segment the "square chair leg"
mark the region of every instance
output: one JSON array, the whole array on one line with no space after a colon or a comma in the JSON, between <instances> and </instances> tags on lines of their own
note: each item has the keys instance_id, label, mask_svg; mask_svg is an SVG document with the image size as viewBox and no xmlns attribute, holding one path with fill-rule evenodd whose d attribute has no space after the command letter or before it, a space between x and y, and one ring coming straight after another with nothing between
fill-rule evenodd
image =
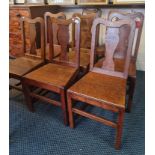
<instances>
[{"instance_id":1,"label":"square chair leg","mask_svg":"<svg viewBox=\"0 0 155 155\"><path fill-rule=\"evenodd\" d=\"M61 107L63 114L63 118L65 126L66 125L68 125L68 118L67 107L67 103L66 99L67 101L66 96L66 91L62 89L60 95L61 93Z\"/></svg>"},{"instance_id":2,"label":"square chair leg","mask_svg":"<svg viewBox=\"0 0 155 155\"><path fill-rule=\"evenodd\" d=\"M69 93L67 93L68 106L69 120L69 126L72 128L74 128L74 117L73 119L74 116L72 110L72 99Z\"/></svg>"},{"instance_id":3,"label":"square chair leg","mask_svg":"<svg viewBox=\"0 0 155 155\"><path fill-rule=\"evenodd\" d=\"M120 110L118 114L118 119L116 131L116 140L115 147L116 149L120 149L121 145L121 141L122 135L123 125L124 115L125 111L124 110Z\"/></svg>"},{"instance_id":4,"label":"square chair leg","mask_svg":"<svg viewBox=\"0 0 155 155\"><path fill-rule=\"evenodd\" d=\"M129 86L129 96L127 105L126 110L126 112L131 112L131 108L132 106L134 93L136 81L136 78L134 77L130 77L129 80L130 81Z\"/></svg>"}]
</instances>

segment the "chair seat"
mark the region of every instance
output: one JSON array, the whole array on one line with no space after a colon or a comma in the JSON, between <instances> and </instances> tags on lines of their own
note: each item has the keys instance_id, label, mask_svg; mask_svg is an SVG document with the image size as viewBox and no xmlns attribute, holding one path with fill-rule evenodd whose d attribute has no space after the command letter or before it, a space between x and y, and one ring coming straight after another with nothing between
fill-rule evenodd
<instances>
[{"instance_id":1,"label":"chair seat","mask_svg":"<svg viewBox=\"0 0 155 155\"><path fill-rule=\"evenodd\" d=\"M76 68L68 66L64 66L56 64L48 63L50 64L45 65L34 71L24 76L25 78L36 81L36 82L45 83L43 84L53 85L58 87L62 86L62 87L66 86L66 85L70 80L76 72L77 70Z\"/></svg>"},{"instance_id":2,"label":"chair seat","mask_svg":"<svg viewBox=\"0 0 155 155\"><path fill-rule=\"evenodd\" d=\"M26 74L42 64L43 64L44 61L39 59L34 59L26 57L22 57L9 61L9 74L18 76L22 76Z\"/></svg>"},{"instance_id":3,"label":"chair seat","mask_svg":"<svg viewBox=\"0 0 155 155\"><path fill-rule=\"evenodd\" d=\"M115 70L118 71L123 72L123 70L124 64L123 63L125 62L121 59L114 59L115 65ZM136 64L131 60L129 68L129 76L131 77L135 77L136 75ZM95 65L95 66L100 68L102 65L104 58L100 59Z\"/></svg>"},{"instance_id":4,"label":"chair seat","mask_svg":"<svg viewBox=\"0 0 155 155\"><path fill-rule=\"evenodd\" d=\"M126 80L121 78L104 75L92 72L90 72L87 74L70 88L69 89L68 91L75 94L80 96L85 97L102 102L107 104L111 104L118 107L122 107L125 108L125 104L126 88Z\"/></svg>"}]
</instances>

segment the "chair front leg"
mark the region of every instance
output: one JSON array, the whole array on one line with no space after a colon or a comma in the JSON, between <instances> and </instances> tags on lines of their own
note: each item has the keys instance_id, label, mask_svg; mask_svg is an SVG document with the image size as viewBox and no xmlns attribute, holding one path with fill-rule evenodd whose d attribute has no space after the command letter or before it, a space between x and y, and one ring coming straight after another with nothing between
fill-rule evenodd
<instances>
[{"instance_id":1,"label":"chair front leg","mask_svg":"<svg viewBox=\"0 0 155 155\"><path fill-rule=\"evenodd\" d=\"M116 140L115 147L116 149L120 149L121 145L121 141L123 128L124 115L125 111L124 110L120 110L118 114L118 119L116 131Z\"/></svg>"},{"instance_id":2,"label":"chair front leg","mask_svg":"<svg viewBox=\"0 0 155 155\"><path fill-rule=\"evenodd\" d=\"M69 126L72 128L74 128L74 121L72 107L72 101L71 94L69 93L67 93L67 101L68 105L69 119Z\"/></svg>"},{"instance_id":3,"label":"chair front leg","mask_svg":"<svg viewBox=\"0 0 155 155\"><path fill-rule=\"evenodd\" d=\"M61 107L63 114L64 124L67 125L68 125L68 119L67 106L66 95L66 91L62 89L60 94L61 96Z\"/></svg>"},{"instance_id":4,"label":"chair front leg","mask_svg":"<svg viewBox=\"0 0 155 155\"><path fill-rule=\"evenodd\" d=\"M23 79L22 81L22 85L24 96L25 96L26 104L28 108L31 112L34 112L34 110L32 98L30 95L31 91L30 87Z\"/></svg>"}]
</instances>

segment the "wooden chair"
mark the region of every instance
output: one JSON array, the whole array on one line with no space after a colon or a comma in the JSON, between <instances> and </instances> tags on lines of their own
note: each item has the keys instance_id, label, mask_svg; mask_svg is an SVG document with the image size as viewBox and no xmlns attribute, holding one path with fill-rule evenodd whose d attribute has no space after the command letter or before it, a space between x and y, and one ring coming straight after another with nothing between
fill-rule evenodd
<instances>
[{"instance_id":1,"label":"wooden chair","mask_svg":"<svg viewBox=\"0 0 155 155\"><path fill-rule=\"evenodd\" d=\"M22 82L25 97L29 110L34 111L32 100L32 98L36 98L57 106L60 106L63 112L64 124L67 125L68 121L66 105L66 89L72 85L72 84L75 80L79 72L79 66L80 62L79 57L80 47L79 49L80 43L80 21L78 18L74 18L67 20L62 20L54 18L52 18L50 23L48 23L50 28L49 31L49 44L50 42L49 48L50 46L49 52L51 52L51 60L49 60L52 62L24 76ZM74 23L76 24L75 34L76 32L76 43L75 47L76 53L76 61L72 62L70 61L68 57L69 43L69 26ZM57 38L60 45L60 49L61 51L59 59L55 59L54 56L54 48L52 30L52 25L57 23L58 27L58 31ZM31 87L34 88L34 87L43 89L54 92L60 94L61 101L59 102L51 99L43 95L41 95L34 92L38 90L34 90L32 91Z\"/></svg>"},{"instance_id":2,"label":"wooden chair","mask_svg":"<svg viewBox=\"0 0 155 155\"><path fill-rule=\"evenodd\" d=\"M117 132L116 137L116 143L115 145L116 149L120 149L121 142L122 130L124 117L125 107L126 87L126 83L128 75L128 71L131 55L132 46L133 42L134 34L134 30L135 24L128 20L122 20L114 22L108 21L101 18L98 18L94 20L92 28L91 56L90 57L90 69L88 73L71 87L67 91L68 108L69 114L69 119L70 127L73 128L74 126L74 120L73 115L74 113L91 119L95 120L111 127L116 128ZM119 37L120 39L119 32L120 28L124 25L128 25L131 29L129 36L128 48L126 54L124 68L123 72L115 71L115 65L113 60L113 56L116 48L119 42ZM106 49L105 58L102 64L101 68L95 67L95 41L96 31L98 24L102 24L107 28L106 32L105 41L105 45ZM94 106L107 110L118 113L118 118L117 122L113 122L107 119L89 113L74 106L73 101L81 101Z\"/></svg>"},{"instance_id":3,"label":"wooden chair","mask_svg":"<svg viewBox=\"0 0 155 155\"><path fill-rule=\"evenodd\" d=\"M50 60L51 58L51 56L49 50L49 40L48 36L49 32L48 22L50 22L49 18L65 19L66 19L66 17L64 13L62 12L60 12L56 14L54 14L50 12L45 12L44 16L45 24L45 37L46 53L46 60ZM52 31L53 36L53 40L55 52L54 51L55 56L53 57L56 57L60 55L60 51L58 50L59 46L59 44L57 38L58 27L57 24L54 24L52 25L53 29L53 33Z\"/></svg>"},{"instance_id":4,"label":"wooden chair","mask_svg":"<svg viewBox=\"0 0 155 155\"><path fill-rule=\"evenodd\" d=\"M21 84L21 78L26 74L30 72L39 67L45 63L45 58L44 35L44 21L42 18L38 17L34 19L27 18L25 17L21 17L22 38L23 40L23 56L10 61L9 64L9 76L10 80L13 79L20 81L15 84L11 84L10 82L10 89L13 88L18 89L16 90L22 91L22 88L18 86ZM37 38L40 43L39 45L36 45L36 42ZM40 38L36 35L39 34L40 34ZM38 54L39 52L39 56Z\"/></svg>"},{"instance_id":5,"label":"wooden chair","mask_svg":"<svg viewBox=\"0 0 155 155\"><path fill-rule=\"evenodd\" d=\"M105 52L104 48L105 49L104 43L103 45L99 45L99 39L100 27L98 27L97 30L97 35L96 40L97 38L96 42L97 46L96 49L96 53L98 57L99 58L104 56ZM91 15L89 14L95 13L97 17L101 17L102 13L103 12L99 9L93 9L95 8L91 9L85 8L87 9L83 9L82 14L83 15ZM90 43L90 49L91 47L91 40L89 41ZM90 34L91 36L91 33Z\"/></svg>"},{"instance_id":6,"label":"wooden chair","mask_svg":"<svg viewBox=\"0 0 155 155\"><path fill-rule=\"evenodd\" d=\"M80 37L81 35L80 42L80 65L83 70L87 70L88 72L89 66L90 53L91 43L91 29L93 22L94 19L101 16L101 11L96 9L84 9L82 12L82 14L78 13L74 13L72 17L79 17L81 20L81 26ZM75 31L74 24L72 28L73 33L72 38L72 46L74 47L75 38L74 31ZM97 38L96 36L97 41L96 42L98 46L99 36L99 27L97 30ZM74 49L72 51L69 55L72 60L72 56L73 58L75 54Z\"/></svg>"},{"instance_id":7,"label":"wooden chair","mask_svg":"<svg viewBox=\"0 0 155 155\"><path fill-rule=\"evenodd\" d=\"M144 15L143 14L139 12L131 13L125 13L121 11L110 11L109 14L108 19L112 21L120 20L124 19L125 20L131 20L135 21L136 25L136 28L134 40L134 44L133 46L131 60L129 68L129 74L128 78L129 88L128 95L129 93L128 100L126 110L128 112L130 112L134 93L135 86L136 80L136 62L139 48L141 36L143 24L144 19ZM117 46L114 56L115 60L115 64L118 70L122 71L123 70L122 65L125 55L127 48L127 43L126 36L128 36L129 32L129 27L125 26L123 26L120 31L120 40L118 45ZM103 59L102 59L95 65L99 66L103 65L102 64Z\"/></svg>"}]
</instances>

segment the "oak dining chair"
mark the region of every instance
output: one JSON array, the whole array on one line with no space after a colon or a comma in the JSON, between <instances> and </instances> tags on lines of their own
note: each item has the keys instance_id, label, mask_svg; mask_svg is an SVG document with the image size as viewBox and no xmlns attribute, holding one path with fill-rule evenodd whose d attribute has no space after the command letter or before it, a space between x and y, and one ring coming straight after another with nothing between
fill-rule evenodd
<instances>
[{"instance_id":1,"label":"oak dining chair","mask_svg":"<svg viewBox=\"0 0 155 155\"><path fill-rule=\"evenodd\" d=\"M22 88L20 87L21 83L21 78L26 74L41 66L45 63L45 59L44 34L44 20L40 17L34 18L36 19L32 19L25 17L21 17L20 21L21 23L22 38L23 46L23 56L17 58L9 61L9 75L10 81L18 80L13 85L11 81L9 85L11 90L13 88L21 91L22 91ZM36 41L40 43L37 46Z\"/></svg>"},{"instance_id":2,"label":"oak dining chair","mask_svg":"<svg viewBox=\"0 0 155 155\"><path fill-rule=\"evenodd\" d=\"M98 18L94 20L92 28L92 38L91 47L90 64L90 68L88 73L72 86L67 90L67 96L69 116L69 123L71 128L74 128L74 114L78 114L78 115L86 117L112 127L116 129L116 138L115 149L119 149L121 145L121 141L123 124L125 109L126 85L128 74L128 70L130 62L134 35L135 25L132 21L126 20L121 20L113 22L105 20L101 18ZM113 59L115 50L119 42L120 36L120 28L125 25L128 25L130 28L130 32L128 36L128 47L127 52L124 59L123 70L122 72L115 70L115 64ZM95 46L96 36L96 31L99 24L106 27L105 40L105 57L101 67L100 68L95 66L95 52L96 44ZM74 101L84 102L86 104L101 108L102 109L111 111L118 114L117 121L112 121L102 117L98 116L80 108L76 106L79 103Z\"/></svg>"},{"instance_id":3,"label":"oak dining chair","mask_svg":"<svg viewBox=\"0 0 155 155\"><path fill-rule=\"evenodd\" d=\"M28 107L30 111L34 111L33 104L33 98L34 98L47 102L56 106L57 106L61 107L63 115L64 123L66 126L68 123L68 116L66 104L66 90L74 83L79 72L80 61L79 57L80 53L80 19L78 18L73 18L66 20L53 18L49 18L51 22L48 22L49 31L48 35L49 39L49 50L51 56L50 59L50 63L49 63L38 69L24 76L22 80L22 83L24 91L25 99ZM75 49L76 50L75 61L71 61L68 56L69 50L69 42L70 38L69 31L69 26L75 23L75 34L76 38ZM60 54L59 59L55 59L54 56L54 52L56 52L54 49L53 36L52 32L53 32L52 28L53 24L57 24L58 27L57 38L60 48ZM42 89L59 94L60 94L60 101L57 101L48 97L45 95L40 94L36 93L38 89ZM32 87L33 89L30 88Z\"/></svg>"},{"instance_id":4,"label":"oak dining chair","mask_svg":"<svg viewBox=\"0 0 155 155\"><path fill-rule=\"evenodd\" d=\"M128 91L128 98L126 106L126 111L129 112L131 111L131 107L133 100L134 92L136 81L136 62L139 49L140 42L142 30L143 26L144 16L142 13L138 12L126 13L122 11L114 10L109 12L108 19L112 21L120 20L124 19L125 20L131 20L135 21L136 25L134 40L134 43L132 51L131 60L129 67L128 86L129 86ZM128 44L127 43L126 36L128 36L129 32L129 27L125 26L123 26L120 31L120 39L115 52L114 57L116 67L120 70L123 70L122 65L124 58L127 48ZM97 63L98 66L101 66L104 58Z\"/></svg>"},{"instance_id":5,"label":"oak dining chair","mask_svg":"<svg viewBox=\"0 0 155 155\"><path fill-rule=\"evenodd\" d=\"M50 12L45 12L44 16L45 26L45 38L46 54L46 59L47 61L51 59L51 56L49 50L49 44L50 46L49 41L48 35L49 37L48 33L49 35L49 29L51 29L47 26L50 25L47 23L51 21L48 19L52 18L65 19L66 19L66 15L62 12L60 12L56 14L54 14ZM53 57L56 57L60 55L60 50L58 50L59 48L59 44L57 38L58 27L57 24L53 24L52 26L53 32L52 31L53 37L53 41L55 52L54 54L56 55Z\"/></svg>"},{"instance_id":6,"label":"oak dining chair","mask_svg":"<svg viewBox=\"0 0 155 155\"><path fill-rule=\"evenodd\" d=\"M71 16L74 17L79 17L81 20L81 26L80 37L81 35L80 42L80 65L82 69L83 70L87 72L89 69L90 50L91 46L91 29L93 22L94 19L101 16L101 10L95 9L85 9L82 11L82 15L81 13L75 13ZM72 46L74 47L75 38L74 33L75 29L73 24L72 31L73 31L72 42ZM99 28L98 26L97 33L97 38L96 36L97 41L96 42L98 46L99 36ZM72 58L73 57L75 53L74 50L72 50L73 52L70 53L70 58Z\"/></svg>"},{"instance_id":7,"label":"oak dining chair","mask_svg":"<svg viewBox=\"0 0 155 155\"><path fill-rule=\"evenodd\" d=\"M97 31L97 35L96 39L97 39L96 43L97 45L96 49L96 53L98 57L99 58L104 56L105 52L104 48L105 50L105 46L104 45L100 45L99 42L100 34L99 36L100 32L100 26L98 26ZM82 14L83 15L88 15L94 13L98 14L97 15L97 17L101 17L102 15L102 11L100 9L96 9L92 8L94 9L87 8L85 9L83 9ZM91 44L91 39L90 42ZM91 46L90 47L91 49Z\"/></svg>"}]
</instances>

